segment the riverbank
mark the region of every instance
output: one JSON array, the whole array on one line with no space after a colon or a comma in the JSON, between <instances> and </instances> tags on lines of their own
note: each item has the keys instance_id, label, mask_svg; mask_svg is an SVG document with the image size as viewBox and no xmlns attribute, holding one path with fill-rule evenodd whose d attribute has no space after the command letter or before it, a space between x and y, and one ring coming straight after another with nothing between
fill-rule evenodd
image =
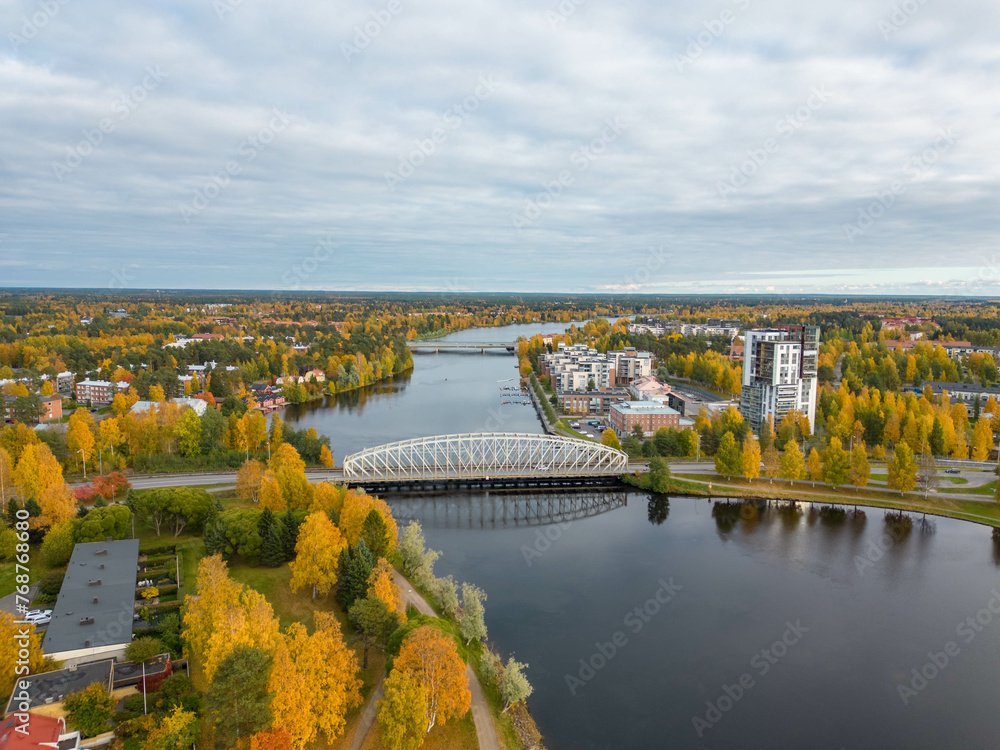
<instances>
[{"instance_id":1,"label":"riverbank","mask_svg":"<svg viewBox=\"0 0 1000 750\"><path fill-rule=\"evenodd\" d=\"M955 519L1000 528L1000 505L981 501L944 498L925 499L908 492L900 498L895 491L870 489L864 491L837 489L821 484L800 480L796 486L782 479L770 484L766 479L751 483L737 480L680 478L671 476L668 493L710 497L725 496L744 499L800 501L853 507L858 506L900 510ZM623 482L640 489L650 490L649 473L636 473L623 476ZM804 487L819 484L819 489Z\"/></svg>"}]
</instances>

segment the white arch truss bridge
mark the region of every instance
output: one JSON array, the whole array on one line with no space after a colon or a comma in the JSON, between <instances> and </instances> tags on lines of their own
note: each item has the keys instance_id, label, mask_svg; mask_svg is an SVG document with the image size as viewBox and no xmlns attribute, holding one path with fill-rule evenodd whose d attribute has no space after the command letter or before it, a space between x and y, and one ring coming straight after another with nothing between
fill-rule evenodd
<instances>
[{"instance_id":1,"label":"white arch truss bridge","mask_svg":"<svg viewBox=\"0 0 1000 750\"><path fill-rule=\"evenodd\" d=\"M508 478L583 477L618 476L627 472L627 454L602 444L580 439L551 435L515 433L470 433L420 438L396 442L366 449L344 458L344 477L349 481L367 481L376 480L392 482L447 480L492 480Z\"/></svg>"}]
</instances>

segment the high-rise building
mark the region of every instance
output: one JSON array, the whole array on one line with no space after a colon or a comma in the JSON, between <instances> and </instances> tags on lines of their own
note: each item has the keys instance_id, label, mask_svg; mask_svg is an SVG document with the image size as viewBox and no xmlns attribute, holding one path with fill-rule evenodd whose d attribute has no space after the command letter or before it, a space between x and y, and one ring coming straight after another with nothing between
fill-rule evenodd
<instances>
[{"instance_id":1,"label":"high-rise building","mask_svg":"<svg viewBox=\"0 0 1000 750\"><path fill-rule=\"evenodd\" d=\"M818 385L817 370L820 330L818 326L788 325L770 329L755 329L746 331L740 412L754 430L758 430L763 421L769 417L776 425L791 410L796 410L807 416L811 431L815 431L815 420Z\"/></svg>"}]
</instances>

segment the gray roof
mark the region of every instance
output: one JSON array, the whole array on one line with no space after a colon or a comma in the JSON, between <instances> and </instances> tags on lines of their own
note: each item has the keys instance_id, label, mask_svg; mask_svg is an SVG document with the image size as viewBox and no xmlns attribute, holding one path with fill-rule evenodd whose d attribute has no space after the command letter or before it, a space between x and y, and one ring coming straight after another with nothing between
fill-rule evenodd
<instances>
[{"instance_id":1,"label":"gray roof","mask_svg":"<svg viewBox=\"0 0 1000 750\"><path fill-rule=\"evenodd\" d=\"M137 572L139 539L76 544L43 641L44 654L59 653L131 642Z\"/></svg>"},{"instance_id":2,"label":"gray roof","mask_svg":"<svg viewBox=\"0 0 1000 750\"><path fill-rule=\"evenodd\" d=\"M29 683L27 688L31 708L62 702L66 696L84 689L97 682L112 690L114 659L104 660L65 669L19 678L19 682L24 681ZM18 691L16 687L7 705L6 713L10 713L13 709L11 704Z\"/></svg>"}]
</instances>

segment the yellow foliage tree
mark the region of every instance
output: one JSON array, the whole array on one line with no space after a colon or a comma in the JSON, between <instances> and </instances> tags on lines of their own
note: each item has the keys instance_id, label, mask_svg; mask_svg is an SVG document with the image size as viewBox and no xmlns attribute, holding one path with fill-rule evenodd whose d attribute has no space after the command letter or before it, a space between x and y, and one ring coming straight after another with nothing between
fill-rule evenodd
<instances>
[{"instance_id":1,"label":"yellow foliage tree","mask_svg":"<svg viewBox=\"0 0 1000 750\"><path fill-rule=\"evenodd\" d=\"M748 433L743 442L742 460L743 466L743 475L750 481L760 476L761 453L760 444L756 437Z\"/></svg>"},{"instance_id":2,"label":"yellow foliage tree","mask_svg":"<svg viewBox=\"0 0 1000 750\"><path fill-rule=\"evenodd\" d=\"M4 611L0 611L0 693L8 696L12 693L18 677L15 671L23 649L27 654L26 662L30 674L46 672L59 666L58 662L47 660L41 650L42 633L31 627L27 627L28 637L22 638L25 627L16 623L14 616Z\"/></svg>"},{"instance_id":3,"label":"yellow foliage tree","mask_svg":"<svg viewBox=\"0 0 1000 750\"><path fill-rule=\"evenodd\" d=\"M381 600L390 612L396 611L399 616L399 622L402 624L406 622L405 608L400 587L396 584L392 564L385 558L380 558L371 573L368 580L367 596Z\"/></svg>"},{"instance_id":4,"label":"yellow foliage tree","mask_svg":"<svg viewBox=\"0 0 1000 750\"><path fill-rule=\"evenodd\" d=\"M321 465L325 468L333 468L334 464L332 453L330 449L325 444L321 446L319 459Z\"/></svg>"},{"instance_id":5,"label":"yellow foliage tree","mask_svg":"<svg viewBox=\"0 0 1000 750\"><path fill-rule=\"evenodd\" d=\"M269 471L264 473L259 486L259 501L262 509L269 508L273 511L284 511L288 507L282 494L281 489L273 475Z\"/></svg>"},{"instance_id":6,"label":"yellow foliage tree","mask_svg":"<svg viewBox=\"0 0 1000 750\"><path fill-rule=\"evenodd\" d=\"M337 486L333 485L328 482L319 482L313 486L313 500L309 512L320 511L329 516L332 511L336 511L338 518L343 506L347 491L341 486Z\"/></svg>"},{"instance_id":7,"label":"yellow foliage tree","mask_svg":"<svg viewBox=\"0 0 1000 750\"><path fill-rule=\"evenodd\" d=\"M993 441L993 436L990 421L984 418L980 418L975 424L972 437L972 459L976 461L984 461L989 455L992 449Z\"/></svg>"},{"instance_id":8,"label":"yellow foliage tree","mask_svg":"<svg viewBox=\"0 0 1000 750\"><path fill-rule=\"evenodd\" d=\"M30 498L37 499L49 488L63 483L62 470L48 446L43 443L27 445L22 452L12 477L21 493L22 497L26 499Z\"/></svg>"},{"instance_id":9,"label":"yellow foliage tree","mask_svg":"<svg viewBox=\"0 0 1000 750\"><path fill-rule=\"evenodd\" d=\"M379 497L360 493L353 490L348 490L338 517L340 530L349 546L354 547L358 542L364 521L371 510L375 510L381 515L387 526L389 544L388 553L395 552L398 528L388 504Z\"/></svg>"},{"instance_id":10,"label":"yellow foliage tree","mask_svg":"<svg viewBox=\"0 0 1000 750\"><path fill-rule=\"evenodd\" d=\"M149 400L155 403L163 403L166 399L164 388L159 385L155 384L149 387Z\"/></svg>"},{"instance_id":11,"label":"yellow foliage tree","mask_svg":"<svg viewBox=\"0 0 1000 750\"><path fill-rule=\"evenodd\" d=\"M305 475L305 464L294 447L287 443L283 443L273 452L267 468L277 481L287 506L294 509L299 508L309 508L312 502L313 490Z\"/></svg>"},{"instance_id":12,"label":"yellow foliage tree","mask_svg":"<svg viewBox=\"0 0 1000 750\"><path fill-rule=\"evenodd\" d=\"M435 627L422 626L411 633L402 644L399 655L394 662L394 668L409 675L424 687L427 705L426 728L428 732L439 720L442 725L449 719L462 717L470 709L471 699L465 665L458 653L454 639L446 636Z\"/></svg>"},{"instance_id":13,"label":"yellow foliage tree","mask_svg":"<svg viewBox=\"0 0 1000 750\"><path fill-rule=\"evenodd\" d=\"M38 501L41 508L41 515L31 521L37 521L39 526L54 526L63 521L76 517L77 513L76 502L71 488L65 483L51 485L40 494Z\"/></svg>"},{"instance_id":14,"label":"yellow foliage tree","mask_svg":"<svg viewBox=\"0 0 1000 750\"><path fill-rule=\"evenodd\" d=\"M296 557L290 564L292 577L289 585L293 593L306 586L312 587L312 598L315 599L318 593L327 594L337 582L340 552L347 546L340 531L324 513L315 512L307 516L300 528L296 545Z\"/></svg>"},{"instance_id":15,"label":"yellow foliage tree","mask_svg":"<svg viewBox=\"0 0 1000 750\"><path fill-rule=\"evenodd\" d=\"M261 594L230 578L227 566L219 554L200 560L195 593L184 598L183 634L195 656L201 660L206 678L210 683L222 661L238 646L252 646L272 655L277 647L280 635L278 621L271 606Z\"/></svg>"},{"instance_id":16,"label":"yellow foliage tree","mask_svg":"<svg viewBox=\"0 0 1000 750\"><path fill-rule=\"evenodd\" d=\"M318 611L314 614L316 629L311 636L300 623L291 623L276 652L269 686L274 695L271 706L274 717L274 727L288 732L295 747L303 748L322 732L329 743L344 733L347 710L362 704L356 654L344 644L339 623L331 613Z\"/></svg>"},{"instance_id":17,"label":"yellow foliage tree","mask_svg":"<svg viewBox=\"0 0 1000 750\"><path fill-rule=\"evenodd\" d=\"M264 467L262 463L254 458L245 462L236 473L236 492L238 497L242 499L257 502L261 491L261 487L264 476ZM280 498L280 488L277 493Z\"/></svg>"},{"instance_id":18,"label":"yellow foliage tree","mask_svg":"<svg viewBox=\"0 0 1000 750\"><path fill-rule=\"evenodd\" d=\"M394 669L384 683L384 697L378 702L377 715L380 736L384 746L401 750L418 750L425 740L426 734L427 712L426 692L423 686L408 673Z\"/></svg>"},{"instance_id":19,"label":"yellow foliage tree","mask_svg":"<svg viewBox=\"0 0 1000 750\"><path fill-rule=\"evenodd\" d=\"M823 477L822 472L822 461L818 450L814 447L809 453L808 468L809 478L813 481L822 481Z\"/></svg>"},{"instance_id":20,"label":"yellow foliage tree","mask_svg":"<svg viewBox=\"0 0 1000 750\"><path fill-rule=\"evenodd\" d=\"M94 433L95 425L89 410L83 408L79 408L70 416L67 427L67 448L78 466L80 461L89 462L96 444Z\"/></svg>"}]
</instances>

